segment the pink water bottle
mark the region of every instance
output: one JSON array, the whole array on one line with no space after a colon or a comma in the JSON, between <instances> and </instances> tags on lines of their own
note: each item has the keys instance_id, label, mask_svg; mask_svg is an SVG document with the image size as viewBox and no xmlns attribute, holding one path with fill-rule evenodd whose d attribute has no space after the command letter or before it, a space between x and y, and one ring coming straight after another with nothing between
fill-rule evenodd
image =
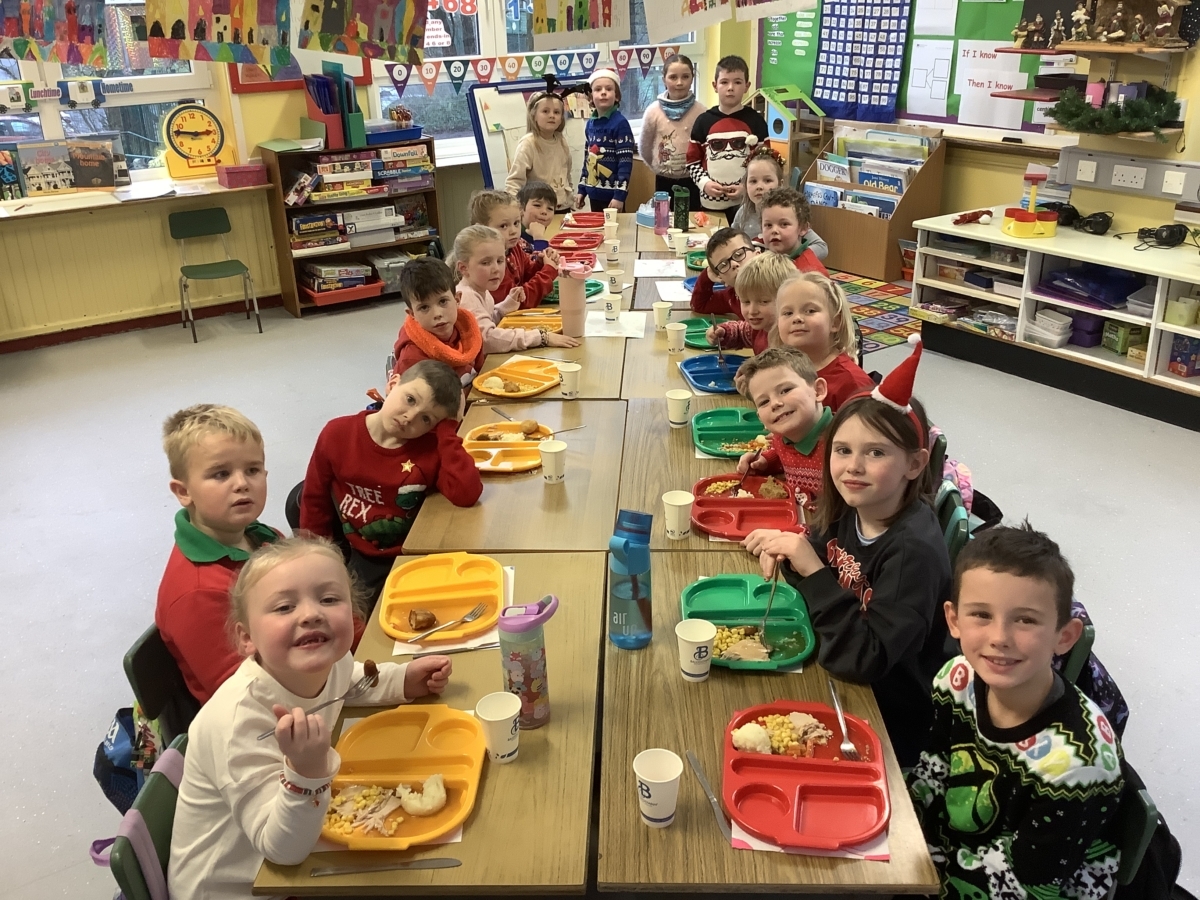
<instances>
[{"instance_id":1,"label":"pink water bottle","mask_svg":"<svg viewBox=\"0 0 1200 900\"><path fill-rule=\"evenodd\" d=\"M654 234L663 235L667 234L671 219L671 197L666 191L658 191L653 196L654 218Z\"/></svg>"},{"instance_id":2,"label":"pink water bottle","mask_svg":"<svg viewBox=\"0 0 1200 900\"><path fill-rule=\"evenodd\" d=\"M534 729L546 724L550 717L550 708L547 679L544 625L558 608L559 600L555 595L546 595L536 604L508 607L502 610L498 625L498 640L504 674L505 690L521 697L520 729Z\"/></svg>"},{"instance_id":3,"label":"pink water bottle","mask_svg":"<svg viewBox=\"0 0 1200 900\"><path fill-rule=\"evenodd\" d=\"M586 305L585 286L588 273L580 267L563 267L557 280L559 294L559 307L561 315L563 334L570 337L583 337L586 317Z\"/></svg>"}]
</instances>

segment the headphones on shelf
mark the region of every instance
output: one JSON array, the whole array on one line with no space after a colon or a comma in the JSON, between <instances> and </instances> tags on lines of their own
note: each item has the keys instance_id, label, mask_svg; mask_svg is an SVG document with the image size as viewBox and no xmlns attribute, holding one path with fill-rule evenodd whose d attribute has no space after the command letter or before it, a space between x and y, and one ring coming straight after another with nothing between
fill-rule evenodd
<instances>
[{"instance_id":1,"label":"headphones on shelf","mask_svg":"<svg viewBox=\"0 0 1200 900\"><path fill-rule=\"evenodd\" d=\"M1074 228L1075 230L1098 236L1106 234L1112 224L1113 212L1099 212L1084 216L1070 203L1053 202L1043 205L1046 210L1058 212L1060 225Z\"/></svg>"},{"instance_id":2,"label":"headphones on shelf","mask_svg":"<svg viewBox=\"0 0 1200 900\"><path fill-rule=\"evenodd\" d=\"M1167 224L1156 227L1139 228L1136 232L1128 232L1120 233L1114 236L1119 238L1127 234L1136 234L1139 242L1135 250L1156 249L1170 249L1181 245L1187 241L1190 235L1190 230L1187 225L1179 224Z\"/></svg>"}]
</instances>

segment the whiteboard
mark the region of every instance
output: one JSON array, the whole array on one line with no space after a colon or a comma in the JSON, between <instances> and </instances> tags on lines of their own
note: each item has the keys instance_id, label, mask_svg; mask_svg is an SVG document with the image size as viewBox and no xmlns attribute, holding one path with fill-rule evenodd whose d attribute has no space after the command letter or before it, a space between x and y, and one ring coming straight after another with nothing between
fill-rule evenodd
<instances>
[{"instance_id":1,"label":"whiteboard","mask_svg":"<svg viewBox=\"0 0 1200 900\"><path fill-rule=\"evenodd\" d=\"M527 99L545 88L545 79L522 79L517 81L494 84L474 84L468 90L469 111L486 188L503 189L518 142L527 132ZM577 178L583 167L586 122L592 111L587 99L579 94L571 94L567 99L568 120L564 133L572 155L573 179Z\"/></svg>"}]
</instances>

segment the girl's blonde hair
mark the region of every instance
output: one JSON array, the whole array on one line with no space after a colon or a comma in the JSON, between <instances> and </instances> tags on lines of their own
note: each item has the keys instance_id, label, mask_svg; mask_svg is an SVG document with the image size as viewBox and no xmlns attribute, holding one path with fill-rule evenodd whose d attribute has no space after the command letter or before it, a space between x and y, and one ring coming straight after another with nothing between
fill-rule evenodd
<instances>
[{"instance_id":1,"label":"girl's blonde hair","mask_svg":"<svg viewBox=\"0 0 1200 900\"><path fill-rule=\"evenodd\" d=\"M471 225L487 225L493 212L504 207L519 205L517 199L507 192L495 190L479 190L472 194L469 201L469 210Z\"/></svg>"},{"instance_id":2,"label":"girl's blonde hair","mask_svg":"<svg viewBox=\"0 0 1200 900\"><path fill-rule=\"evenodd\" d=\"M468 262L478 246L487 242L499 242L503 248L503 238L497 230L482 224L472 224L459 232L454 241L451 253L446 261L454 273L455 284L462 280L462 275L458 268L458 262ZM498 192L480 192L484 193L500 193Z\"/></svg>"},{"instance_id":3,"label":"girl's blonde hair","mask_svg":"<svg viewBox=\"0 0 1200 900\"><path fill-rule=\"evenodd\" d=\"M557 101L562 108L562 115L555 134L565 144L564 132L567 118L565 101L558 95L548 91L541 91L532 96L527 105L527 132L541 137L540 131L536 123L536 110L539 103L545 100Z\"/></svg>"},{"instance_id":4,"label":"girl's blonde hair","mask_svg":"<svg viewBox=\"0 0 1200 900\"><path fill-rule=\"evenodd\" d=\"M853 354L856 347L852 314L846 294L838 283L816 272L805 272L790 280L802 283L812 284L817 287L831 322L830 333L834 349L839 353ZM776 325L771 328L769 336L769 347L785 347Z\"/></svg>"},{"instance_id":5,"label":"girl's blonde hair","mask_svg":"<svg viewBox=\"0 0 1200 900\"><path fill-rule=\"evenodd\" d=\"M305 532L294 537L282 538L272 543L263 544L249 556L230 592L230 608L227 628L231 638L235 635L235 626L239 624L248 628L248 594L263 578L281 564L309 554L319 554L337 562L345 573L350 587L352 611L356 621L365 621L367 614L367 596L350 571L345 566L345 560L341 551L329 540Z\"/></svg>"},{"instance_id":6,"label":"girl's blonde hair","mask_svg":"<svg viewBox=\"0 0 1200 900\"><path fill-rule=\"evenodd\" d=\"M748 300L753 299L764 300L768 298L774 299L783 284L800 276L792 261L786 256L773 252L763 252L753 257L739 268L735 280L735 291L739 298Z\"/></svg>"},{"instance_id":7,"label":"girl's blonde hair","mask_svg":"<svg viewBox=\"0 0 1200 900\"><path fill-rule=\"evenodd\" d=\"M744 197L741 206L741 210L744 216L748 216L758 212L749 196L747 189L748 185L749 167L751 163L762 161L773 163L780 186L784 186L784 165L783 160L779 153L772 148L764 147L756 150L750 154L747 160L742 181L742 186Z\"/></svg>"}]
</instances>

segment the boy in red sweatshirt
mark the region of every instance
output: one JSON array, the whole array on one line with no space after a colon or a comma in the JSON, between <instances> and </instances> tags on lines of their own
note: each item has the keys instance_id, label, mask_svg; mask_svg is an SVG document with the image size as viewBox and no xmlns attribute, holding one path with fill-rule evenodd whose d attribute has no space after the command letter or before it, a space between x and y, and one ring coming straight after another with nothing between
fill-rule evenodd
<instances>
[{"instance_id":1,"label":"boy in red sweatshirt","mask_svg":"<svg viewBox=\"0 0 1200 900\"><path fill-rule=\"evenodd\" d=\"M705 248L708 265L697 277L691 296L690 306L693 312L705 314L731 315L742 319L741 305L733 285L738 271L742 265L761 251L742 230L730 227L718 229L710 238ZM726 285L718 290L714 288L715 283Z\"/></svg>"},{"instance_id":2,"label":"boy in red sweatshirt","mask_svg":"<svg viewBox=\"0 0 1200 900\"><path fill-rule=\"evenodd\" d=\"M810 220L810 208L807 200L803 194L790 188L775 188L764 197L761 209L762 231L762 242L768 250L788 256L800 272L815 272L828 278L828 272L809 245L813 242Z\"/></svg>"},{"instance_id":3,"label":"boy in red sweatshirt","mask_svg":"<svg viewBox=\"0 0 1200 900\"><path fill-rule=\"evenodd\" d=\"M480 476L456 431L465 399L458 376L445 363L425 359L389 379L387 395L379 411L366 410L331 420L320 433L304 480L300 512L300 527L327 538L344 537L350 548L349 568L376 600L429 491L435 488L457 506L471 507L483 493Z\"/></svg>"},{"instance_id":4,"label":"boy in red sweatshirt","mask_svg":"<svg viewBox=\"0 0 1200 900\"><path fill-rule=\"evenodd\" d=\"M550 292L558 275L560 257L557 251L550 247L532 256L525 251L521 237L522 221L521 207L513 196L502 191L484 190L473 193L470 202L471 224L481 224L492 228L500 233L505 243L505 272L499 288L490 292L494 298L507 298L514 289L523 287L524 295L520 309L536 308Z\"/></svg>"},{"instance_id":5,"label":"boy in red sweatshirt","mask_svg":"<svg viewBox=\"0 0 1200 900\"><path fill-rule=\"evenodd\" d=\"M485 357L482 334L472 312L460 308L451 269L441 260L431 257L422 257L409 262L401 271L399 287L408 312L399 332L394 348L395 363L393 374L402 375L412 366L425 359L433 359L449 365L459 377L464 389L468 391L472 380L482 369Z\"/></svg>"}]
</instances>

